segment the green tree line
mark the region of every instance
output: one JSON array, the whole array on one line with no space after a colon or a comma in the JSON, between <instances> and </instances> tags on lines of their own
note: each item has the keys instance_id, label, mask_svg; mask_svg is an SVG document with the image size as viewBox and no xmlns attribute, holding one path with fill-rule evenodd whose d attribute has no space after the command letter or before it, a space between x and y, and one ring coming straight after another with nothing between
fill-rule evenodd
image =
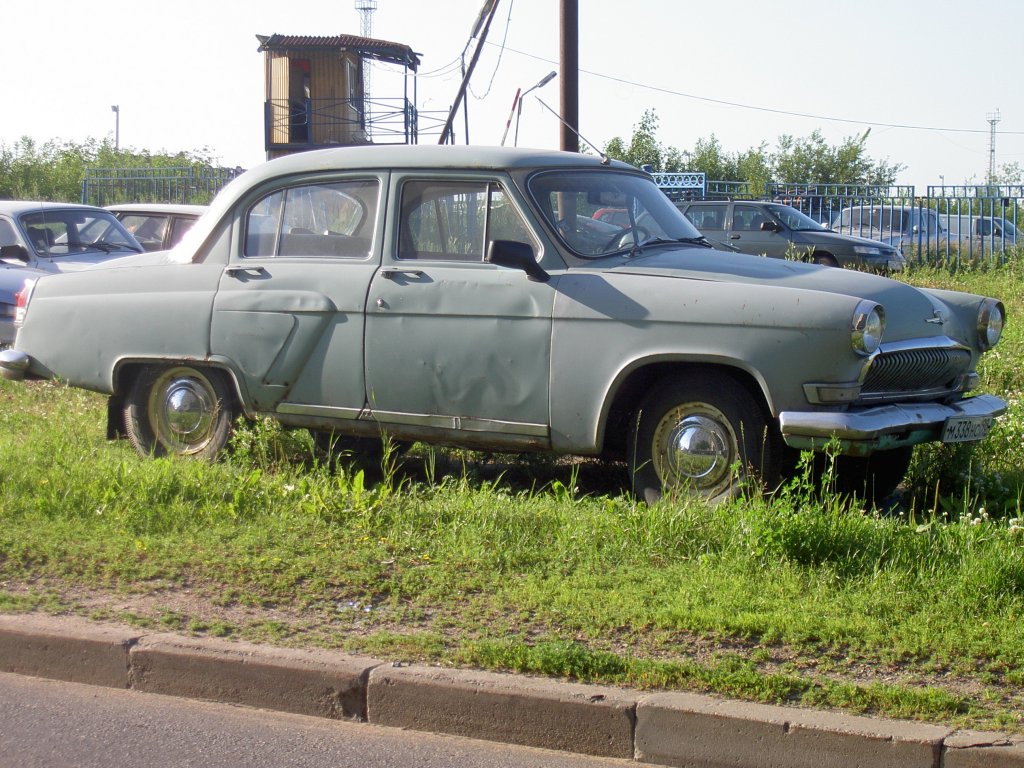
<instances>
[{"instance_id":1,"label":"green tree line","mask_svg":"<svg viewBox=\"0 0 1024 768\"><path fill-rule=\"evenodd\" d=\"M189 167L204 168L213 167L214 159L208 149L171 153L164 151L156 153L132 148L115 148L110 139L99 140L89 139L81 143L53 139L41 144L25 135L11 146L0 142L0 199L15 199L78 202L81 198L82 185L87 168L122 168Z\"/></svg>"},{"instance_id":2,"label":"green tree line","mask_svg":"<svg viewBox=\"0 0 1024 768\"><path fill-rule=\"evenodd\" d=\"M829 144L818 129L805 137L783 135L778 138L774 150L765 142L744 151L732 152L725 150L715 135L699 139L690 151L662 144L657 138L658 120L655 110L645 110L629 141L617 136L607 143L605 154L640 167L646 163L656 172L688 171L704 173L711 180L749 182L753 190L763 190L767 182L794 183L874 184L892 185L905 166L885 160L874 160L868 155L866 146L870 129L859 136L847 137L838 145Z\"/></svg>"}]
</instances>

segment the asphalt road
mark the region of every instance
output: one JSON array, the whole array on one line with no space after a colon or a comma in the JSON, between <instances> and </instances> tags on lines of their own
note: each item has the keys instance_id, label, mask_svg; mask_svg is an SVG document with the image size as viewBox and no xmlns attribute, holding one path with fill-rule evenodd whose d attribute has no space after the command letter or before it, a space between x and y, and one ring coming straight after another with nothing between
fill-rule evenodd
<instances>
[{"instance_id":1,"label":"asphalt road","mask_svg":"<svg viewBox=\"0 0 1024 768\"><path fill-rule=\"evenodd\" d=\"M467 739L315 718L143 693L0 673L0 768L260 768L324 767L337 768L434 768L486 766L492 768L611 768L641 765L631 761L594 758Z\"/></svg>"}]
</instances>

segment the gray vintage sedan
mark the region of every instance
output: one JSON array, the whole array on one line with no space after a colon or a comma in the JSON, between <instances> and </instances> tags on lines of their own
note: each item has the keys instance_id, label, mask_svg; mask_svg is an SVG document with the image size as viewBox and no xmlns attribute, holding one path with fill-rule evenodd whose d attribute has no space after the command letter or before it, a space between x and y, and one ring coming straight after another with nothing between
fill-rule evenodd
<instances>
[{"instance_id":1,"label":"gray vintage sedan","mask_svg":"<svg viewBox=\"0 0 1024 768\"><path fill-rule=\"evenodd\" d=\"M653 502L667 492L722 499L745 483L771 488L793 470L798 450L838 449L844 486L878 499L897 486L916 443L982 439L1006 405L994 395L976 394L978 358L1000 339L1005 308L995 299L955 292L922 290L876 275L710 250L702 236L645 174L627 165L577 154L477 147L348 147L304 153L268 162L233 181L177 248L59 277L42 277L19 293L16 346L0 354L0 370L7 378L53 378L110 395L108 435L123 431L142 455L213 456L226 446L235 417L271 416L287 427L311 429L321 445L373 451L383 437L509 451L542 451L625 459L636 496ZM592 218L602 208L624 209L626 217L614 225Z\"/></svg>"}]
</instances>

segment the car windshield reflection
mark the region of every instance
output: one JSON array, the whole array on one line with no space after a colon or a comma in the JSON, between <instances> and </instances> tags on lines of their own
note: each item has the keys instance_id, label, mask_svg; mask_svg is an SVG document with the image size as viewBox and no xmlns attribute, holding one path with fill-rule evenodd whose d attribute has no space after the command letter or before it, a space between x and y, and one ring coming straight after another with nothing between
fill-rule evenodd
<instances>
[{"instance_id":1,"label":"car windshield reflection","mask_svg":"<svg viewBox=\"0 0 1024 768\"><path fill-rule=\"evenodd\" d=\"M658 188L647 178L623 172L609 170L601 171L539 173L529 181L529 189L537 205L563 245L579 256L585 258L598 258L640 247L645 243L679 242L696 242L702 236Z\"/></svg>"}]
</instances>

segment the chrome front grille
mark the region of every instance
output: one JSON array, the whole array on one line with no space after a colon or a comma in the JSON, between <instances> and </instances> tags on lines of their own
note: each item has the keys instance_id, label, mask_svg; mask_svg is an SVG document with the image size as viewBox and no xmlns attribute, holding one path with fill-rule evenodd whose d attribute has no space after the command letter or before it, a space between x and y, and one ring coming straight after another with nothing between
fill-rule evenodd
<instances>
[{"instance_id":1,"label":"chrome front grille","mask_svg":"<svg viewBox=\"0 0 1024 768\"><path fill-rule=\"evenodd\" d=\"M872 362L863 384L861 392L861 399L876 399L919 394L923 395L952 390L957 386L959 377L970 369L971 354L968 350L957 347L928 347L884 351L877 355Z\"/></svg>"}]
</instances>

